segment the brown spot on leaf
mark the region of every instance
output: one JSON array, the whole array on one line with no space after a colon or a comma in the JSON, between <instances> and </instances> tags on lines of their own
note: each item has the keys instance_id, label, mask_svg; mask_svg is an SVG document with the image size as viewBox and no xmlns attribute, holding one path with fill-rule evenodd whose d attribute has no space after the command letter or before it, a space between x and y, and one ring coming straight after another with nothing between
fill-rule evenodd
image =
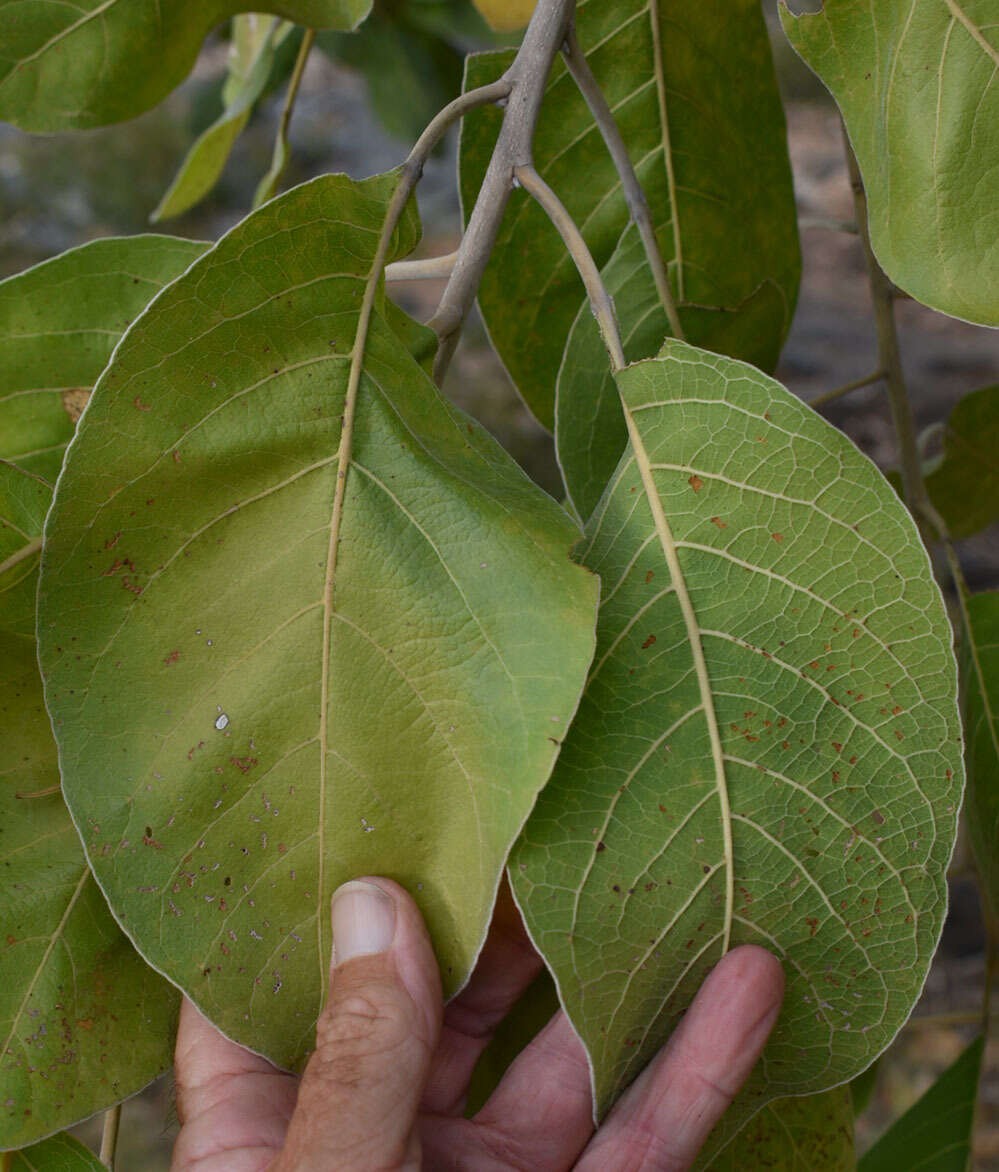
<instances>
[{"instance_id":1,"label":"brown spot on leaf","mask_svg":"<svg viewBox=\"0 0 999 1172\"><path fill-rule=\"evenodd\" d=\"M180 655L180 651L174 648L164 659L164 665L170 665L178 662Z\"/></svg>"},{"instance_id":2,"label":"brown spot on leaf","mask_svg":"<svg viewBox=\"0 0 999 1172\"><path fill-rule=\"evenodd\" d=\"M238 768L245 776L254 766L258 764L258 760L247 756L239 757L230 757L230 762Z\"/></svg>"},{"instance_id":3,"label":"brown spot on leaf","mask_svg":"<svg viewBox=\"0 0 999 1172\"><path fill-rule=\"evenodd\" d=\"M78 421L91 396L91 391L83 388L74 388L60 392L63 407L70 419L74 424Z\"/></svg>"},{"instance_id":4,"label":"brown spot on leaf","mask_svg":"<svg viewBox=\"0 0 999 1172\"><path fill-rule=\"evenodd\" d=\"M654 572L652 570L648 570L644 578L645 584L649 584L652 580L654 576Z\"/></svg>"},{"instance_id":5,"label":"brown spot on leaf","mask_svg":"<svg viewBox=\"0 0 999 1172\"><path fill-rule=\"evenodd\" d=\"M137 395L133 400L133 404L139 411L147 411L152 410L150 406L143 403Z\"/></svg>"},{"instance_id":6,"label":"brown spot on leaf","mask_svg":"<svg viewBox=\"0 0 999 1172\"><path fill-rule=\"evenodd\" d=\"M712 523L716 525L719 529L723 529L727 528L727 524L723 521L717 516L710 517Z\"/></svg>"},{"instance_id":7,"label":"brown spot on leaf","mask_svg":"<svg viewBox=\"0 0 999 1172\"><path fill-rule=\"evenodd\" d=\"M813 937L817 931L818 923L818 919L809 917L805 919L806 924L808 924L810 929L809 936Z\"/></svg>"},{"instance_id":8,"label":"brown spot on leaf","mask_svg":"<svg viewBox=\"0 0 999 1172\"><path fill-rule=\"evenodd\" d=\"M703 482L701 478L695 474L692 474L688 479L688 483L695 493L700 491L703 486Z\"/></svg>"},{"instance_id":9,"label":"brown spot on leaf","mask_svg":"<svg viewBox=\"0 0 999 1172\"><path fill-rule=\"evenodd\" d=\"M776 532L771 534L772 538L779 543L783 541L783 537L782 534Z\"/></svg>"},{"instance_id":10,"label":"brown spot on leaf","mask_svg":"<svg viewBox=\"0 0 999 1172\"><path fill-rule=\"evenodd\" d=\"M654 634L650 634L641 645L642 649L647 649L651 646L656 643L656 637Z\"/></svg>"}]
</instances>

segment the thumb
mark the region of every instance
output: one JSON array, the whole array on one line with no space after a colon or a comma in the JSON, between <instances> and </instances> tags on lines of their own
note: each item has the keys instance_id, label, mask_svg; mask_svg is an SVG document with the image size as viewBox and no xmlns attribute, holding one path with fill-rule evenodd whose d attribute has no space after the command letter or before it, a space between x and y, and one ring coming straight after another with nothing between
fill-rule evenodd
<instances>
[{"instance_id":1,"label":"thumb","mask_svg":"<svg viewBox=\"0 0 999 1172\"><path fill-rule=\"evenodd\" d=\"M328 1001L317 1022L317 1045L305 1071L283 1151L270 1172L368 1172L371 1168L389 1172L417 1172L420 1166L419 1140L414 1122L441 1027L442 1000L439 973L427 932L415 903L399 885L381 878L353 881L339 888L332 900L334 960Z\"/></svg>"}]
</instances>

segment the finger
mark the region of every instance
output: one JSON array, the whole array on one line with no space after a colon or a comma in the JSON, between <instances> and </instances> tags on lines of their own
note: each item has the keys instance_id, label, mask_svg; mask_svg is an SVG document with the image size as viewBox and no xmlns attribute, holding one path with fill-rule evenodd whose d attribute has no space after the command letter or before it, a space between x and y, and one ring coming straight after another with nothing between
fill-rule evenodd
<instances>
[{"instance_id":1,"label":"finger","mask_svg":"<svg viewBox=\"0 0 999 1172\"><path fill-rule=\"evenodd\" d=\"M177 1172L196 1166L202 1172L254 1172L265 1167L282 1145L295 1104L298 1080L224 1036L185 998L182 1004L175 1053L175 1079L178 1117L182 1127L175 1147L172 1168Z\"/></svg>"},{"instance_id":2,"label":"finger","mask_svg":"<svg viewBox=\"0 0 999 1172\"><path fill-rule=\"evenodd\" d=\"M479 1155L468 1164L472 1167L532 1168L532 1172L560 1172L573 1165L593 1131L591 1081L585 1051L564 1013L560 1011L514 1061L493 1094L474 1119L474 1143Z\"/></svg>"},{"instance_id":3,"label":"finger","mask_svg":"<svg viewBox=\"0 0 999 1172\"><path fill-rule=\"evenodd\" d=\"M710 974L666 1046L622 1098L590 1144L578 1166L580 1172L612 1172L640 1167L645 1172L683 1172L692 1165L706 1138L745 1081L759 1057L779 1013L784 989L783 971L775 957L760 947L742 946L727 954Z\"/></svg>"},{"instance_id":4,"label":"finger","mask_svg":"<svg viewBox=\"0 0 999 1172\"><path fill-rule=\"evenodd\" d=\"M499 891L490 930L469 984L445 1009L442 1031L423 1102L424 1109L435 1114L453 1114L461 1111L473 1069L496 1029L541 970L542 962L529 939L505 877Z\"/></svg>"},{"instance_id":5,"label":"finger","mask_svg":"<svg viewBox=\"0 0 999 1172\"><path fill-rule=\"evenodd\" d=\"M339 1172L355 1172L376 1168L419 1168L419 1145L414 1126L420 1099L441 1025L441 992L438 968L423 921L414 902L399 885L384 879L367 879L346 884L333 895L332 916L335 960L328 1001L317 1023L317 1047L306 1068L285 1147L272 1172L310 1172L334 1168Z\"/></svg>"}]
</instances>

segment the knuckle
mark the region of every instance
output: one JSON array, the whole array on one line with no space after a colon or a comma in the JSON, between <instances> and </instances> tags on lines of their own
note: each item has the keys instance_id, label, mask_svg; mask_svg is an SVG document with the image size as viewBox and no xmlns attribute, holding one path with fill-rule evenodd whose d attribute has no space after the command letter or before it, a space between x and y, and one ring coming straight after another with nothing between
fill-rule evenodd
<instances>
[{"instance_id":1,"label":"knuckle","mask_svg":"<svg viewBox=\"0 0 999 1172\"><path fill-rule=\"evenodd\" d=\"M317 1046L311 1063L320 1069L324 1083L351 1087L363 1082L371 1064L404 1047L412 1034L410 1017L399 997L390 990L368 990L364 992L352 991L333 997L317 1025Z\"/></svg>"}]
</instances>

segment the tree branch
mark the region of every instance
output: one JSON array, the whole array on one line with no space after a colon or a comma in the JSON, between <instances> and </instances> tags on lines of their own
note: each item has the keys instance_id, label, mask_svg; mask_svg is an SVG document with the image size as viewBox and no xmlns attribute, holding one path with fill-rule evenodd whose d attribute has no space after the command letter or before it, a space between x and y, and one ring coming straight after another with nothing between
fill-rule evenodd
<instances>
[{"instance_id":1,"label":"tree branch","mask_svg":"<svg viewBox=\"0 0 999 1172\"><path fill-rule=\"evenodd\" d=\"M104 1112L101 1144L99 1159L111 1172L114 1172L122 1105L119 1103Z\"/></svg>"},{"instance_id":2,"label":"tree branch","mask_svg":"<svg viewBox=\"0 0 999 1172\"><path fill-rule=\"evenodd\" d=\"M563 50L565 62L597 125L620 178L624 196L632 218L637 226L662 305L666 313L674 338L686 340L656 236L647 200L631 161L625 143L609 105L591 69L577 38L574 26L570 27Z\"/></svg>"},{"instance_id":3,"label":"tree branch","mask_svg":"<svg viewBox=\"0 0 999 1172\"><path fill-rule=\"evenodd\" d=\"M464 319L474 300L493 247L512 187L514 167L531 164L533 138L541 103L552 62L566 36L574 9L574 0L539 0L514 61L501 79L510 87L502 127L459 249L453 271L436 312L428 324L438 334L439 346L434 366L434 380L441 385L454 352Z\"/></svg>"}]
</instances>

